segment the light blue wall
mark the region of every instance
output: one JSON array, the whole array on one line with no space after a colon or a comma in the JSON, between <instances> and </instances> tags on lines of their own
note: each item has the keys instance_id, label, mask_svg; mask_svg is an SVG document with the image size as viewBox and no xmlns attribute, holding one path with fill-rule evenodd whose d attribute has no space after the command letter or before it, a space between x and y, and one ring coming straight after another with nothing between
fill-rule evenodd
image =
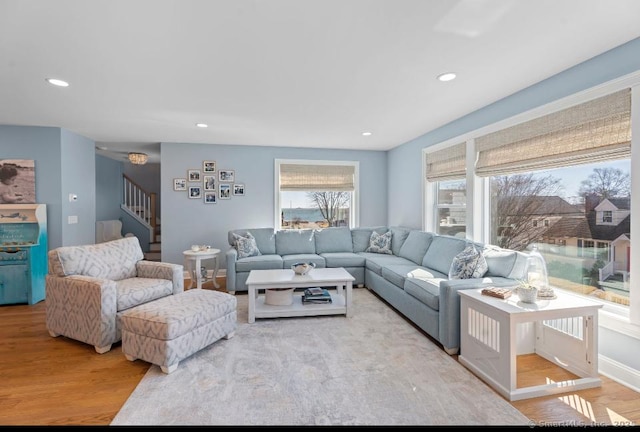
<instances>
[{"instance_id":1,"label":"light blue wall","mask_svg":"<svg viewBox=\"0 0 640 432\"><path fill-rule=\"evenodd\" d=\"M0 158L34 159L36 182L36 202L47 205L48 247L52 249L60 246L93 243L95 239L95 157L94 142L64 129L48 127L16 126L0 126ZM68 228L67 215L78 215L78 224ZM78 194L80 200L76 203L70 203L68 197L71 192Z\"/></svg>"},{"instance_id":2,"label":"light blue wall","mask_svg":"<svg viewBox=\"0 0 640 432\"><path fill-rule=\"evenodd\" d=\"M474 112L391 150L388 155L388 189L394 191L389 197L388 218L390 225L403 225L422 228L422 149L496 122L624 75L640 70L640 38L639 38L585 62L490 105Z\"/></svg>"},{"instance_id":3,"label":"light blue wall","mask_svg":"<svg viewBox=\"0 0 640 432\"><path fill-rule=\"evenodd\" d=\"M274 227L274 159L299 159L360 161L360 226L387 225L386 152L288 148L282 147L237 146L206 144L186 144L162 143L161 148L162 240L162 260L170 262L183 264L182 252L194 244L208 244L223 251L228 249L227 232L232 229L243 228ZM217 169L234 169L236 182L245 184L245 197L233 197L228 200L218 200L218 204L204 204L203 199L188 199L186 191L173 191L173 178L186 178L188 169L202 169L203 160L216 160ZM225 263L221 260L221 269Z\"/></svg>"},{"instance_id":4,"label":"light blue wall","mask_svg":"<svg viewBox=\"0 0 640 432\"><path fill-rule=\"evenodd\" d=\"M96 155L96 174L95 178L96 196L96 221L105 220L113 220L120 219L120 205L122 201L122 194L123 188L122 183L123 163L100 155Z\"/></svg>"},{"instance_id":5,"label":"light blue wall","mask_svg":"<svg viewBox=\"0 0 640 432\"><path fill-rule=\"evenodd\" d=\"M62 238L64 246L90 244L95 243L96 199L96 187L95 142L67 130L61 129L61 148L62 160L61 164L62 202ZM78 223L68 224L68 216L77 216ZM78 196L77 201L73 202L69 201L69 194L74 194Z\"/></svg>"}]
</instances>

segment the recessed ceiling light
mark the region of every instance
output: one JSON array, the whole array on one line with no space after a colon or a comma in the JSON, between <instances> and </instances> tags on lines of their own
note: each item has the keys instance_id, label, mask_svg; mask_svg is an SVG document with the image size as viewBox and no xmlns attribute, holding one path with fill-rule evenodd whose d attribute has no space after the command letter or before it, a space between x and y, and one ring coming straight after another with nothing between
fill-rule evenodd
<instances>
[{"instance_id":1,"label":"recessed ceiling light","mask_svg":"<svg viewBox=\"0 0 640 432\"><path fill-rule=\"evenodd\" d=\"M208 126L207 124L203 123L196 123L196 126L200 128L207 128Z\"/></svg>"},{"instance_id":2,"label":"recessed ceiling light","mask_svg":"<svg viewBox=\"0 0 640 432\"><path fill-rule=\"evenodd\" d=\"M456 74L451 72L447 72L449 73L444 73L437 76L437 79L444 82L449 81L450 81L456 78Z\"/></svg>"},{"instance_id":3,"label":"recessed ceiling light","mask_svg":"<svg viewBox=\"0 0 640 432\"><path fill-rule=\"evenodd\" d=\"M59 79L51 78L47 78L46 81L51 84L55 86L64 87L68 87L69 85L69 83L65 81Z\"/></svg>"},{"instance_id":4,"label":"recessed ceiling light","mask_svg":"<svg viewBox=\"0 0 640 432\"><path fill-rule=\"evenodd\" d=\"M365 131L367 132L362 132L362 135L365 136L371 136L372 134L371 132Z\"/></svg>"}]
</instances>

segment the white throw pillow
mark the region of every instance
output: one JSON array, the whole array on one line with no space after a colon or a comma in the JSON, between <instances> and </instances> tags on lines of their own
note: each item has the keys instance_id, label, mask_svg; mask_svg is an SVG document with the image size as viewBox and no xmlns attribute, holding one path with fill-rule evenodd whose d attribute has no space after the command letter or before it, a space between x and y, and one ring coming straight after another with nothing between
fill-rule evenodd
<instances>
[{"instance_id":1,"label":"white throw pillow","mask_svg":"<svg viewBox=\"0 0 640 432\"><path fill-rule=\"evenodd\" d=\"M449 272L449 279L457 279L480 278L488 271L488 265L484 256L480 250L473 244L469 244L464 250L454 257Z\"/></svg>"},{"instance_id":2,"label":"white throw pillow","mask_svg":"<svg viewBox=\"0 0 640 432\"><path fill-rule=\"evenodd\" d=\"M242 236L237 234L233 234L235 242L234 246L238 253L238 259L242 258L262 255L258 248L254 237L249 231L246 236Z\"/></svg>"},{"instance_id":3,"label":"white throw pillow","mask_svg":"<svg viewBox=\"0 0 640 432\"><path fill-rule=\"evenodd\" d=\"M367 252L377 253L384 254L393 254L391 248L392 237L392 233L393 232L389 231L383 234L380 234L373 230L370 239L369 247L364 251Z\"/></svg>"}]
</instances>

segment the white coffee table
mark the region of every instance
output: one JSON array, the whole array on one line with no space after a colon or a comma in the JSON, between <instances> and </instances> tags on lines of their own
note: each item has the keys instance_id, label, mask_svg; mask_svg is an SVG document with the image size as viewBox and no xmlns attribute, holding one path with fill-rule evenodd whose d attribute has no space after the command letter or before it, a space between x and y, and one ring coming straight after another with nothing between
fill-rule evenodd
<instances>
[{"instance_id":1,"label":"white coffee table","mask_svg":"<svg viewBox=\"0 0 640 432\"><path fill-rule=\"evenodd\" d=\"M460 352L458 360L507 399L512 401L596 387L602 385L598 373L598 312L602 304L582 296L575 295L556 290L557 300L539 300L534 304L523 303L515 294L505 300L482 295L480 289L459 290L461 305ZM565 381L518 388L517 381L516 359L517 355L534 353L577 375L579 378Z\"/></svg>"},{"instance_id":2,"label":"white coffee table","mask_svg":"<svg viewBox=\"0 0 640 432\"><path fill-rule=\"evenodd\" d=\"M352 288L354 277L343 268L315 268L305 275L296 275L291 269L259 270L252 270L246 282L248 287L248 323L254 323L256 318L294 317L343 314L349 317L351 316ZM314 286L327 287L336 287L335 291L331 290L332 303L322 304L302 304L301 297L302 293L294 293L293 305L273 305L265 304L265 295L259 295L260 291L277 288L305 288Z\"/></svg>"}]
</instances>

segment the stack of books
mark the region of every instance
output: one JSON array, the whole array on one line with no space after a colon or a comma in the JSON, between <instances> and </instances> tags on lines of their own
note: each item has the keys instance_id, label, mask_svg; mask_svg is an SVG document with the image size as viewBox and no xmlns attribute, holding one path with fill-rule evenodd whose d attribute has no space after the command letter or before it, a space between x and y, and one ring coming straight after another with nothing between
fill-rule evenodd
<instances>
[{"instance_id":1,"label":"stack of books","mask_svg":"<svg viewBox=\"0 0 640 432\"><path fill-rule=\"evenodd\" d=\"M306 288L302 297L302 304L324 304L332 302L331 296L328 290L318 287Z\"/></svg>"}]
</instances>

